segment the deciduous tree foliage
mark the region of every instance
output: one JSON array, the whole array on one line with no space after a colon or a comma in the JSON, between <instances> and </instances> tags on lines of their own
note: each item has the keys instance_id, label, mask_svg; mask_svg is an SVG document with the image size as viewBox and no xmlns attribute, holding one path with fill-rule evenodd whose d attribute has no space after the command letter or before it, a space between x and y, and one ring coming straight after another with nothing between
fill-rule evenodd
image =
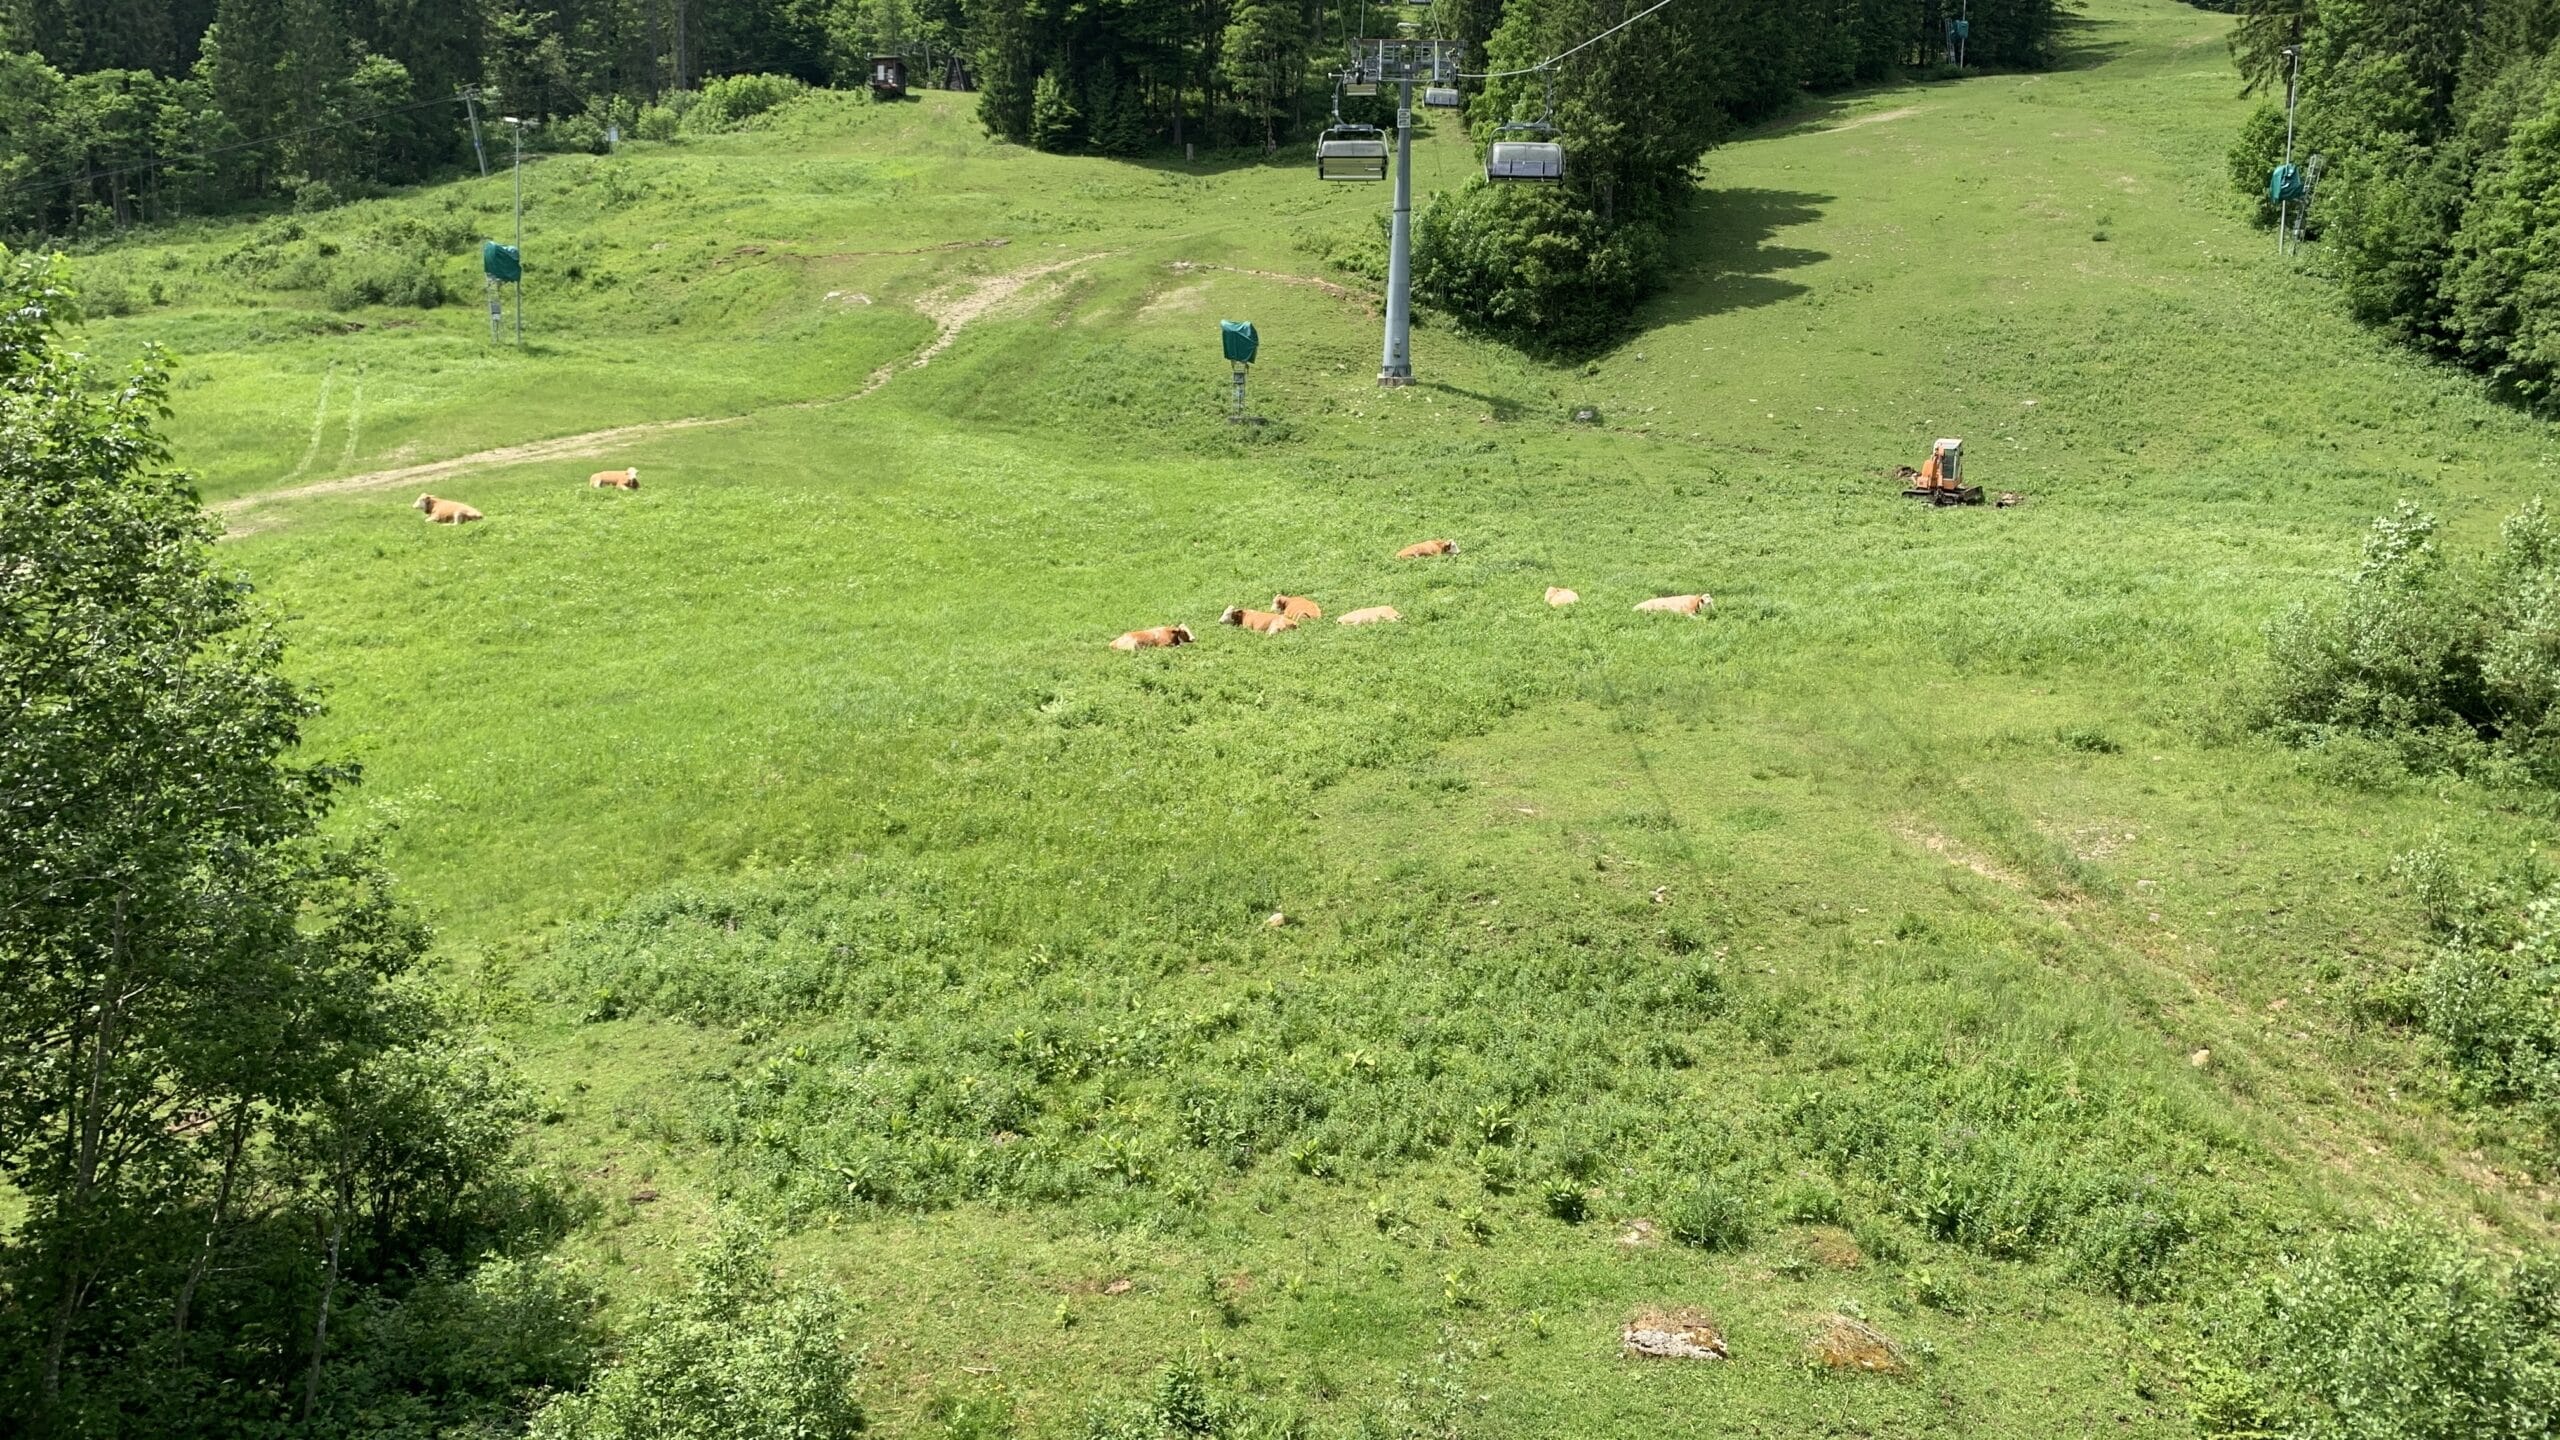
<instances>
[{"instance_id":1,"label":"deciduous tree foliage","mask_svg":"<svg viewBox=\"0 0 2560 1440\"><path fill-rule=\"evenodd\" d=\"M2284 145L2282 46L2300 40L2302 66L2297 157L2322 154L2327 167L2311 206L2311 227L2324 242L2319 263L2333 269L2355 313L2417 345L2476 366L2528 404L2549 407L2560 370L2560 225L2549 204L2560 161L2560 0L2246 0L2237 48L2245 76L2273 93L2246 128L2232 158L2235 183L2260 198Z\"/></svg>"},{"instance_id":2,"label":"deciduous tree foliage","mask_svg":"<svg viewBox=\"0 0 2560 1440\"><path fill-rule=\"evenodd\" d=\"M24 1204L24 1218L0 1240L0 1433L262 1433L345 1405L348 1373L381 1373L387 1357L349 1354L349 1338L390 1324L410 1297L434 1293L464 1328L473 1304L514 1304L430 1271L430 1255L475 1259L541 1213L510 1162L523 1104L506 1070L412 974L425 941L363 849L324 839L319 825L351 771L295 758L314 700L279 671L279 645L244 584L215 560L215 529L155 435L167 378L155 356L110 380L62 348L55 329L69 308L57 265L0 253L0 1178ZM453 1386L451 1413L511 1405L523 1385L571 1378L555 1349L527 1375L500 1363Z\"/></svg>"}]
</instances>

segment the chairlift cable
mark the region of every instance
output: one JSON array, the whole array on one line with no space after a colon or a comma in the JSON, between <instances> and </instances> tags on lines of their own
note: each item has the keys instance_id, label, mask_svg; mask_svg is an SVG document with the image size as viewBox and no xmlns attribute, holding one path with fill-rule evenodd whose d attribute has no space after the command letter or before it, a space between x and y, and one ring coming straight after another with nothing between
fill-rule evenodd
<instances>
[{"instance_id":1,"label":"chairlift cable","mask_svg":"<svg viewBox=\"0 0 2560 1440\"><path fill-rule=\"evenodd\" d=\"M1495 72L1461 73L1457 78L1484 80L1528 75L1551 69L1567 59L1670 5L1674 0L1658 0L1654 5L1561 53L1530 67Z\"/></svg>"}]
</instances>

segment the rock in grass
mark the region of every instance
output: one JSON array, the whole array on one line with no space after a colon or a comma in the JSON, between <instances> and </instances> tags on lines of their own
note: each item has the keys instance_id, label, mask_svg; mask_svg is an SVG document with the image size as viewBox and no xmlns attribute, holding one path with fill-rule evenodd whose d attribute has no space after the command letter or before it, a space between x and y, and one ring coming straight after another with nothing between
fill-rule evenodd
<instances>
[{"instance_id":1,"label":"rock in grass","mask_svg":"<svg viewBox=\"0 0 2560 1440\"><path fill-rule=\"evenodd\" d=\"M1811 1359L1826 1370L1905 1376L1912 1371L1911 1363L1900 1345L1880 1331L1862 1321L1836 1313L1823 1319L1808 1344Z\"/></svg>"},{"instance_id":2,"label":"rock in grass","mask_svg":"<svg viewBox=\"0 0 2560 1440\"><path fill-rule=\"evenodd\" d=\"M1727 1342L1720 1330L1700 1311L1686 1308L1672 1311L1649 1310L1637 1313L1622 1329L1622 1349L1625 1354L1642 1358L1721 1361L1730 1357Z\"/></svg>"}]
</instances>

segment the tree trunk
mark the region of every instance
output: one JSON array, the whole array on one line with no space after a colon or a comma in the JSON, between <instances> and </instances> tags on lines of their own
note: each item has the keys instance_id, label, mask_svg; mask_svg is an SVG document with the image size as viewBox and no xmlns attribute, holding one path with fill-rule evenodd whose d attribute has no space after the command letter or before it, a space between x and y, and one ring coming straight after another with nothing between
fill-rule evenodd
<instances>
[{"instance_id":1,"label":"tree trunk","mask_svg":"<svg viewBox=\"0 0 2560 1440\"><path fill-rule=\"evenodd\" d=\"M244 1100L237 1105L227 1128L223 1169L215 1204L202 1249L192 1264L175 1305L174 1328L178 1356L182 1360L193 1298L215 1252L233 1190L248 1128L249 1104Z\"/></svg>"},{"instance_id":2,"label":"tree trunk","mask_svg":"<svg viewBox=\"0 0 2560 1440\"><path fill-rule=\"evenodd\" d=\"M341 1196L341 1204L332 1215L326 1245L326 1267L323 1291L317 1311L310 1359L307 1373L302 1419L307 1426L316 1408L317 1393L320 1385L335 1287L339 1276L341 1249L345 1220L345 1203Z\"/></svg>"},{"instance_id":3,"label":"tree trunk","mask_svg":"<svg viewBox=\"0 0 2560 1440\"><path fill-rule=\"evenodd\" d=\"M58 1401L69 1334L86 1285L81 1272L88 1263L90 1212L94 1202L104 1119L107 1061L116 1039L117 1021L126 998L120 994L126 932L123 897L119 896L109 947L110 962L97 987L99 1017L91 1045L86 1082L71 1109L75 1136L73 1164L62 1212L72 1219L42 1376L42 1393L48 1404Z\"/></svg>"}]
</instances>

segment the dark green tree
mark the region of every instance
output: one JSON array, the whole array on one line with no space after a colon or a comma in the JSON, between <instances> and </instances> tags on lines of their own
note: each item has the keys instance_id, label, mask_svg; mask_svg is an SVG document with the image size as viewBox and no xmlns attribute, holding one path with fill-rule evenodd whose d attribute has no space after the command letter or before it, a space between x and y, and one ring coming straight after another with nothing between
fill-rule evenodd
<instances>
[{"instance_id":1,"label":"dark green tree","mask_svg":"<svg viewBox=\"0 0 2560 1440\"><path fill-rule=\"evenodd\" d=\"M426 942L364 850L323 835L325 813L353 771L297 757L315 700L281 673L281 643L245 584L217 558L216 526L168 460L156 430L168 381L155 354L115 378L95 373L57 334L70 306L58 264L0 253L0 810L0 1140L0 1175L25 1208L0 1257L0 1433L273 1433L330 1394L333 1314L399 1304L398 1278L432 1251L475 1258L528 1203L508 1159L524 1116L516 1087L414 975Z\"/></svg>"}]
</instances>

